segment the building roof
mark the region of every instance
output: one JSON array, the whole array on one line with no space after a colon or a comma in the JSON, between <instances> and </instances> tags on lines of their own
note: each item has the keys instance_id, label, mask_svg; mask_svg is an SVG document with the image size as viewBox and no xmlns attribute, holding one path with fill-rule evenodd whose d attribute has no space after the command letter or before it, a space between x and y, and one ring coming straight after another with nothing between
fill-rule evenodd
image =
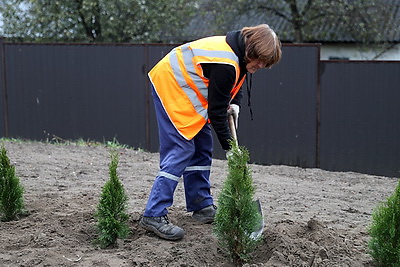
<instances>
[{"instance_id":1,"label":"building roof","mask_svg":"<svg viewBox=\"0 0 400 267\"><path fill-rule=\"evenodd\" d=\"M304 38L304 42L339 43L347 42L352 43L357 43L365 41L360 36L356 25L353 27L346 27L339 16L335 22L330 21L326 21L305 31ZM386 8L385 12L386 16L381 18L374 16L373 18L374 22L370 21L365 21L366 27L370 29L369 25L378 23L376 30L376 34L373 39L368 41L378 42L400 43L400 0L383 0L384 4L382 7ZM248 12L238 17L238 19L228 27L230 30L239 29L243 27L265 23L271 26L277 33L283 42L294 42L294 32L291 23L280 16L253 10L249 10ZM219 31L213 23L213 14L205 14L192 20L186 31L185 39L190 40L212 35L221 34L225 34ZM369 36L365 38L373 38Z\"/></svg>"}]
</instances>

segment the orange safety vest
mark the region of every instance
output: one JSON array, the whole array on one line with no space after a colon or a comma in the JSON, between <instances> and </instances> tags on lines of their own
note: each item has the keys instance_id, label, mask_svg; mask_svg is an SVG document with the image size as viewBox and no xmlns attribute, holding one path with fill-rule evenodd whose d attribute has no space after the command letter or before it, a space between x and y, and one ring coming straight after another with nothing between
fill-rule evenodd
<instances>
[{"instance_id":1,"label":"orange safety vest","mask_svg":"<svg viewBox=\"0 0 400 267\"><path fill-rule=\"evenodd\" d=\"M183 137L190 140L201 130L208 120L208 88L209 80L204 76L200 63L218 63L232 65L235 69L236 73L235 84L231 90L230 94L232 100L240 89L245 79L246 74L239 82L240 67L239 69L239 59L226 41L226 36L215 36L201 39L176 47L149 71L149 77L158 95L165 110L174 126Z\"/></svg>"}]
</instances>

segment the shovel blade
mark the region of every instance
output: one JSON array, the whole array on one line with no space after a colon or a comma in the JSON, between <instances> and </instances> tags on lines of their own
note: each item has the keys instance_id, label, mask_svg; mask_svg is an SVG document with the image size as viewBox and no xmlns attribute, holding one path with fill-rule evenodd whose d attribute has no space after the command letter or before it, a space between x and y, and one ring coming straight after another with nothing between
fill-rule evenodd
<instances>
[{"instance_id":1,"label":"shovel blade","mask_svg":"<svg viewBox=\"0 0 400 267\"><path fill-rule=\"evenodd\" d=\"M254 240L258 239L262 234L263 233L264 225L264 219L261 204L259 199L258 199L254 201L254 205L256 205L257 209L258 212L260 216L260 220L257 225L253 232L250 235L250 237Z\"/></svg>"}]
</instances>

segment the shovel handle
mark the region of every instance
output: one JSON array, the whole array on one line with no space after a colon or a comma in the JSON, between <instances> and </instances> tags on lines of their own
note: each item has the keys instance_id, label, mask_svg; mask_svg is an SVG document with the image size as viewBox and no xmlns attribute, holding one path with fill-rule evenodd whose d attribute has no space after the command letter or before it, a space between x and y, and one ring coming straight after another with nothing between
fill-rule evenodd
<instances>
[{"instance_id":1,"label":"shovel handle","mask_svg":"<svg viewBox=\"0 0 400 267\"><path fill-rule=\"evenodd\" d=\"M228 119L230 131L232 136L238 146L238 143L236 129L234 121L233 115L228 115Z\"/></svg>"}]
</instances>

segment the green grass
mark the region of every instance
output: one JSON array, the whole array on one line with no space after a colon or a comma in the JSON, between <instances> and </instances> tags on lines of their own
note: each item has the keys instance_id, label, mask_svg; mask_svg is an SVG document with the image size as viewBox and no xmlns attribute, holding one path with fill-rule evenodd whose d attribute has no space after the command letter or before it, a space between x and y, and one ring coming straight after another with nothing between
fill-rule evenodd
<instances>
[{"instance_id":1,"label":"green grass","mask_svg":"<svg viewBox=\"0 0 400 267\"><path fill-rule=\"evenodd\" d=\"M116 148L131 149L135 149L127 144L123 144L118 141L115 137L111 140L103 140L103 142L101 142L93 140L81 138L75 139L77 140L64 139L60 137L54 136L51 138L47 138L44 140L39 141L35 140L26 139L18 138L10 138L2 137L0 138L0 142L26 143L27 142L41 142L51 144L62 145L66 145L89 146L104 146L108 148ZM137 148L138 151L143 151L145 150L141 148Z\"/></svg>"}]
</instances>

